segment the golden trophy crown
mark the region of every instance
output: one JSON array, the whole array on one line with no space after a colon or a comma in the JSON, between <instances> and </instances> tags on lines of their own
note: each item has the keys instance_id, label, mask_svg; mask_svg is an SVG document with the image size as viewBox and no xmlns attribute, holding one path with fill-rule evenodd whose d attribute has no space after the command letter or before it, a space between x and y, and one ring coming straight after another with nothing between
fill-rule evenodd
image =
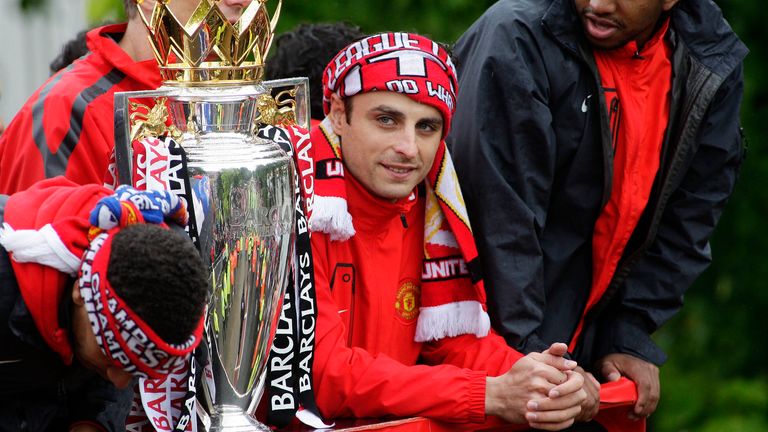
<instances>
[{"instance_id":1,"label":"golden trophy crown","mask_svg":"<svg viewBox=\"0 0 768 432\"><path fill-rule=\"evenodd\" d=\"M142 19L149 32L149 38L165 85L204 86L241 85L262 80L264 64L283 1L279 0L271 20L266 6L267 0L255 0L244 9L239 19L232 24L218 7L218 0L201 0L186 23L181 23L168 7L173 0L159 0L155 3L150 18L145 15L139 6L144 0L135 0Z\"/></svg>"}]
</instances>

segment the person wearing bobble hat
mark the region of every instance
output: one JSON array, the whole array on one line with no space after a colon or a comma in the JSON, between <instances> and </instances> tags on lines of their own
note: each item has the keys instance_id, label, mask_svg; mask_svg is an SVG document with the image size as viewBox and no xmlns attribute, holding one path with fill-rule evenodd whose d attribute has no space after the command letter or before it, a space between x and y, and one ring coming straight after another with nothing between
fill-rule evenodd
<instances>
[{"instance_id":1,"label":"person wearing bobble hat","mask_svg":"<svg viewBox=\"0 0 768 432\"><path fill-rule=\"evenodd\" d=\"M481 274L477 273L477 255L460 190L443 140L450 128L458 88L454 67L446 50L426 37L405 33L380 33L355 42L338 53L325 69L323 81L325 119L310 132L311 149L299 150L297 160L309 201L308 207L318 306L313 377L318 407L325 418L417 416L452 422L459 428L475 429L494 416L527 427L557 430L571 425L585 396L582 376L571 372L577 363L563 358L567 346L555 343L543 352L522 356L490 329Z\"/></svg>"},{"instance_id":2,"label":"person wearing bobble hat","mask_svg":"<svg viewBox=\"0 0 768 432\"><path fill-rule=\"evenodd\" d=\"M161 379L186 359L201 340L208 278L197 250L182 229L172 230L173 225L185 226L188 218L184 204L168 192L143 192L122 185L116 192L98 185L79 186L63 177L45 180L11 196L0 195L0 344L0 430L123 431L133 395L131 383L135 377Z\"/></svg>"}]
</instances>

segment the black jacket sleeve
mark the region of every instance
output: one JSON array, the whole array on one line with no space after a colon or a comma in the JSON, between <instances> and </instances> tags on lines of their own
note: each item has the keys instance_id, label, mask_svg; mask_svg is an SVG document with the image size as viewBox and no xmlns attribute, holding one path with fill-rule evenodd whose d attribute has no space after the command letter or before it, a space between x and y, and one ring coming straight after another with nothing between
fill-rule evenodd
<instances>
[{"instance_id":1,"label":"black jacket sleeve","mask_svg":"<svg viewBox=\"0 0 768 432\"><path fill-rule=\"evenodd\" d=\"M520 38L519 33L502 24L494 21L493 14L487 14L459 40L455 53L459 60L460 90L449 143L465 197L483 268L493 326L509 344L522 352L540 351L548 347L535 333L542 321L546 302L543 280L543 256L540 237L545 219L555 167L555 135L551 126L552 116L548 104L548 89L534 78L546 75L535 45Z\"/></svg>"},{"instance_id":2,"label":"black jacket sleeve","mask_svg":"<svg viewBox=\"0 0 768 432\"><path fill-rule=\"evenodd\" d=\"M620 304L603 320L610 320L610 325L601 325L601 335L597 338L599 358L607 354L617 352L627 353L659 365L666 361L666 356L649 336L677 312L683 306L683 296L686 290L711 262L709 239L733 190L744 153L744 149L739 119L739 109L743 93L743 71L740 65L721 85L705 115L695 137L695 153L680 184L672 194L664 211L654 240L624 282Z\"/></svg>"}]
</instances>

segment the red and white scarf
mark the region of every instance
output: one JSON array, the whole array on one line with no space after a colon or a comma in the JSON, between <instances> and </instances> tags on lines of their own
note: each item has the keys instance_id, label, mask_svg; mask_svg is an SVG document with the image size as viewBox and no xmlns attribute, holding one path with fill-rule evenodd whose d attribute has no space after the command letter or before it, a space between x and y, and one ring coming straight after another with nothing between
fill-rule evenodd
<instances>
[{"instance_id":1,"label":"red and white scarf","mask_svg":"<svg viewBox=\"0 0 768 432\"><path fill-rule=\"evenodd\" d=\"M426 198L421 306L415 338L417 343L465 334L486 336L490 328L490 321L486 311L485 294L477 260L477 252L464 202L452 161L444 142L440 143L433 164L425 180L427 194ZM434 107L441 113L444 122L443 139L448 132L455 106L457 85L455 69L447 52L438 44L422 36L405 33L386 33L368 37L345 48L329 63L324 73L324 111L328 114L332 93L344 98L371 91L390 91L403 94L420 103ZM347 210L341 142L326 118L311 134L316 171L311 206L310 226L312 230L327 233L332 240L345 241L354 235L354 220ZM302 162L299 158L299 168L303 171Z\"/></svg>"}]
</instances>

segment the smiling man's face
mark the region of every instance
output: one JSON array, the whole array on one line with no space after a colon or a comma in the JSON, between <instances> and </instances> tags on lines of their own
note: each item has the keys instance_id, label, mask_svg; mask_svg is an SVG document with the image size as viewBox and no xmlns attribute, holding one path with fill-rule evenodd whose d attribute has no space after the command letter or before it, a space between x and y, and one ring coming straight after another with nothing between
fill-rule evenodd
<instances>
[{"instance_id":1,"label":"smiling man's face","mask_svg":"<svg viewBox=\"0 0 768 432\"><path fill-rule=\"evenodd\" d=\"M378 197L393 201L408 196L417 184L425 178L431 167L442 138L443 120L439 111L432 106L421 104L402 94L391 92L369 92L353 96L347 105L336 94L332 97L330 115L335 133L341 137L343 159L346 170L370 192Z\"/></svg>"}]
</instances>

